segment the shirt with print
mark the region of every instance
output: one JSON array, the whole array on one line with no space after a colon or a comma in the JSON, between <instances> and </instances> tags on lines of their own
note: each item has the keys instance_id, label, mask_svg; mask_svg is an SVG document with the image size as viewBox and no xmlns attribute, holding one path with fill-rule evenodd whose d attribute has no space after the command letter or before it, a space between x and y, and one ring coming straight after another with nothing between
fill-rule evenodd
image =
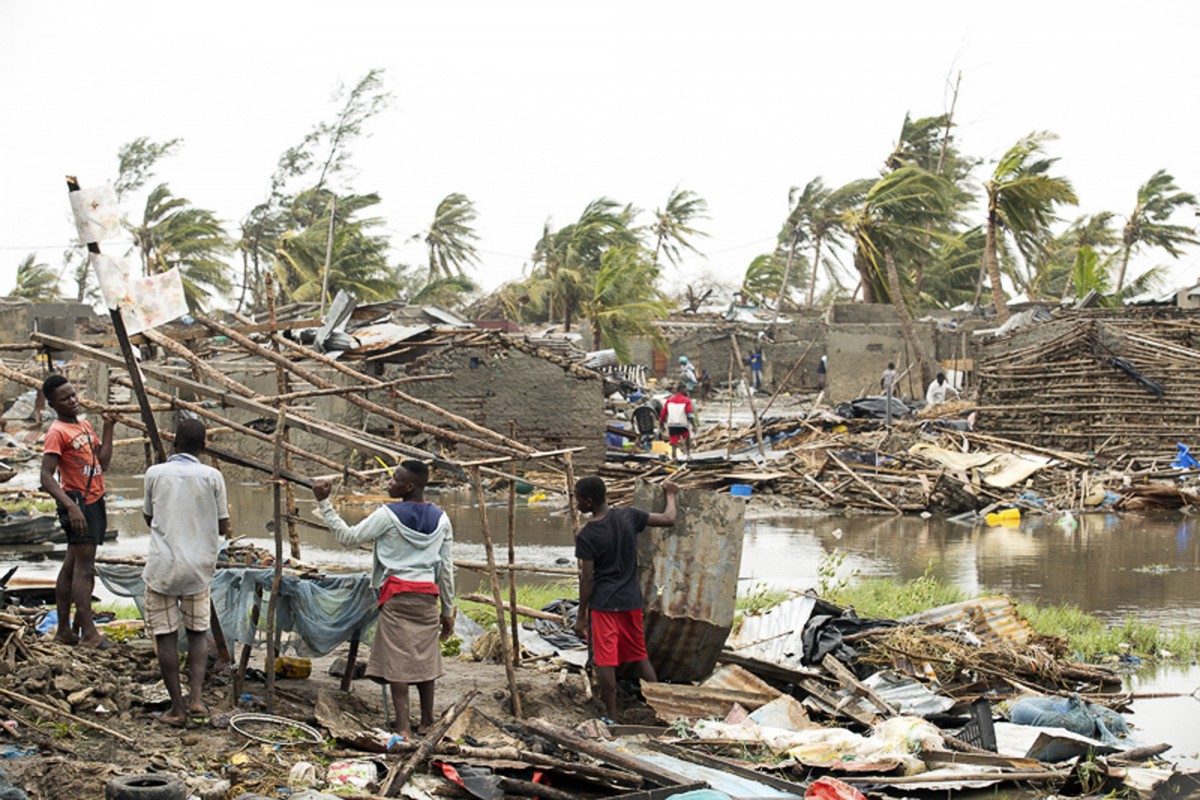
<instances>
[{"instance_id":1,"label":"shirt with print","mask_svg":"<svg viewBox=\"0 0 1200 800\"><path fill-rule=\"evenodd\" d=\"M642 609L644 604L638 574L637 549L637 535L647 527L649 512L631 507L612 508L602 519L589 521L580 531L576 538L576 559L593 562L594 586L589 605L590 609L602 611L625 611Z\"/></svg>"},{"instance_id":2,"label":"shirt with print","mask_svg":"<svg viewBox=\"0 0 1200 800\"><path fill-rule=\"evenodd\" d=\"M144 477L144 514L151 517L150 543L143 576L146 585L160 594L182 596L200 593L212 584L220 541L219 522L229 517L226 486L221 473L213 467L202 464L193 454L176 453L163 463L148 467Z\"/></svg>"},{"instance_id":3,"label":"shirt with print","mask_svg":"<svg viewBox=\"0 0 1200 800\"><path fill-rule=\"evenodd\" d=\"M660 415L660 421L664 422L671 427L686 427L689 423L689 416L693 414L693 406L686 394L678 393L667 400Z\"/></svg>"},{"instance_id":4,"label":"shirt with print","mask_svg":"<svg viewBox=\"0 0 1200 800\"><path fill-rule=\"evenodd\" d=\"M56 419L45 434L44 453L52 453L59 456L58 472L60 484L64 490L86 493L85 504L91 504L100 500L105 494L105 486L99 459L99 441L91 425L86 420L70 423ZM93 476L89 487L89 476Z\"/></svg>"}]
</instances>

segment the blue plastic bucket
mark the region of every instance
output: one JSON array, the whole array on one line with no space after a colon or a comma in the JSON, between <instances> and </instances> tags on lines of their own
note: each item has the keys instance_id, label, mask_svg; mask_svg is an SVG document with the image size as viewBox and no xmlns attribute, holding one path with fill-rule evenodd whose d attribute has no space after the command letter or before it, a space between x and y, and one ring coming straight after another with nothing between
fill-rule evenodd
<instances>
[{"instance_id":1,"label":"blue plastic bucket","mask_svg":"<svg viewBox=\"0 0 1200 800\"><path fill-rule=\"evenodd\" d=\"M729 489L731 496L744 497L749 497L752 493L752 489L751 485L745 484L732 484Z\"/></svg>"}]
</instances>

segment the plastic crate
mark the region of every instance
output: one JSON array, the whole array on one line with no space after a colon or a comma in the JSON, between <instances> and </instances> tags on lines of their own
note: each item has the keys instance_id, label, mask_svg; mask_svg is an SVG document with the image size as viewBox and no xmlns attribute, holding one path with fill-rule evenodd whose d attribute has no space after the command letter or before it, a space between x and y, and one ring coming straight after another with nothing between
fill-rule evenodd
<instances>
[{"instance_id":1,"label":"plastic crate","mask_svg":"<svg viewBox=\"0 0 1200 800\"><path fill-rule=\"evenodd\" d=\"M955 735L959 740L976 747L993 752L997 752L997 747L990 703L985 699L979 698L971 704L969 713L970 717L969 722Z\"/></svg>"}]
</instances>

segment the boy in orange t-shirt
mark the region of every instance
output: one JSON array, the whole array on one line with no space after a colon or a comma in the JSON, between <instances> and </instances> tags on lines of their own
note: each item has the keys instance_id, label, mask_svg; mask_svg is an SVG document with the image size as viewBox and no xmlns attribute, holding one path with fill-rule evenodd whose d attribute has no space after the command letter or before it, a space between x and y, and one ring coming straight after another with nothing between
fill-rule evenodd
<instances>
[{"instance_id":1,"label":"boy in orange t-shirt","mask_svg":"<svg viewBox=\"0 0 1200 800\"><path fill-rule=\"evenodd\" d=\"M43 382L42 393L57 415L46 434L41 474L41 486L57 501L59 520L67 536L67 555L57 577L55 591L58 614L58 628L54 638L59 642L97 648L108 648L112 644L101 637L94 625L91 604L95 575L95 548L103 542L107 523L104 499L105 489L103 473L111 461L114 420L105 415L102 439L98 440L90 422L78 419L80 404L75 388L62 375L53 374ZM81 638L76 642L72 629L70 613L73 602Z\"/></svg>"}]
</instances>

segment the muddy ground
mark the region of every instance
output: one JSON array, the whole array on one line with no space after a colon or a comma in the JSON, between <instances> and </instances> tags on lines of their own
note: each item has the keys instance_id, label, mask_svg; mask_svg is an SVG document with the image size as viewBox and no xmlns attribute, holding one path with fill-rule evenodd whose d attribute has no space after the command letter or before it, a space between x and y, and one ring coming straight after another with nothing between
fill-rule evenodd
<instances>
[{"instance_id":1,"label":"muddy ground","mask_svg":"<svg viewBox=\"0 0 1200 800\"><path fill-rule=\"evenodd\" d=\"M104 653L37 641L29 659L1 672L0 688L55 705L131 738L132 744L29 706L7 695L0 696L0 720L16 720L16 735L2 733L10 755L35 747L36 754L7 756L2 763L14 786L24 789L33 800L104 797L104 784L116 775L166 771L193 778L193 788L203 798L235 798L248 791L277 796L276 789L287 786L288 770L299 760L325 765L332 761L373 755L364 750L333 740L317 746L277 747L256 742L227 727L235 711L265 711L252 700L232 710L228 676L209 675L204 696L214 714L209 723L191 722L184 730L166 726L150 715L167 707L154 701L157 668L150 641L136 638ZM543 663L522 666L516 673L525 718L538 716L568 727L599 715L602 709L588 694L582 673L557 669ZM439 714L472 688L479 692L473 706L497 720L512 718L505 670L501 664L446 658L444 677L437 682L436 710ZM339 678L327 674L331 663L344 653L345 648L315 661L309 679L278 679L277 715L323 729L315 712L319 694L339 691ZM350 698L335 694L333 704L370 726L383 727L382 694L378 685L366 679L354 681ZM647 722L647 707L634 704L623 717L630 722ZM243 693L263 697L265 683L248 679ZM414 690L410 705L415 715L418 701ZM262 667L262 657L257 655L251 664Z\"/></svg>"}]
</instances>

